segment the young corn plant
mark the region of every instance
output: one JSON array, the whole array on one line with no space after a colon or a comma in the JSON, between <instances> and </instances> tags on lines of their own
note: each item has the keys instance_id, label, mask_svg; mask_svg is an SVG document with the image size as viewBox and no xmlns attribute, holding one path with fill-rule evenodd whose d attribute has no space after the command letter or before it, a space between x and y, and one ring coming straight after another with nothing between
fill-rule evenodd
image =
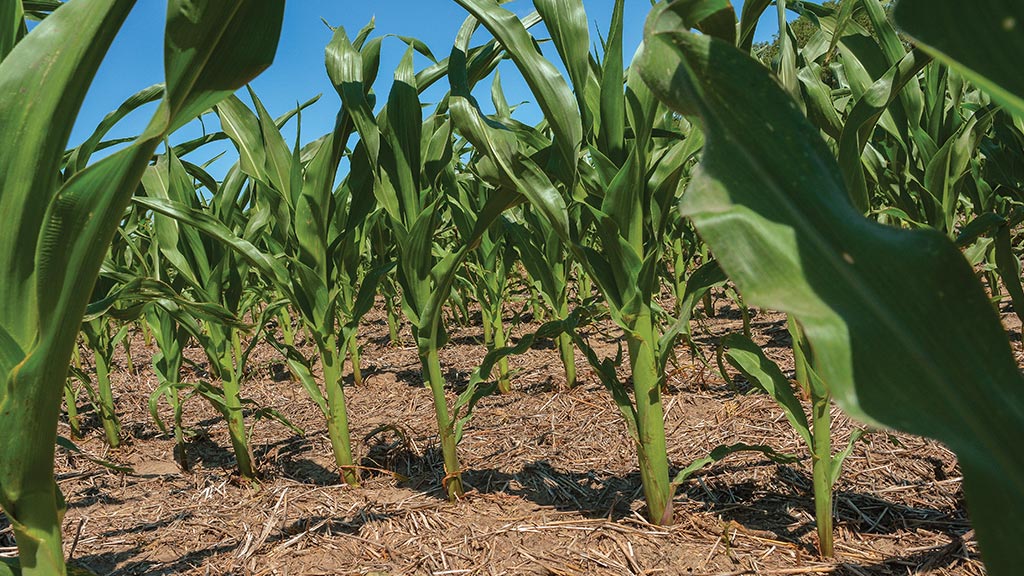
<instances>
[{"instance_id":1,"label":"young corn plant","mask_svg":"<svg viewBox=\"0 0 1024 576\"><path fill-rule=\"evenodd\" d=\"M855 430L845 448L833 456L831 437L831 394L812 367L808 357L810 350L797 325L791 322L789 331L792 337L796 371L796 382L802 395L810 400L810 422L790 382L778 365L765 356L759 346L746 336L737 334L728 336L722 340L723 355L730 365L741 372L750 384L760 389L771 397L783 411L785 416L810 451L812 459L812 474L819 553L824 557L833 557L833 486L840 476L843 461L851 453L856 441L864 435L864 429Z\"/></svg>"},{"instance_id":2,"label":"young corn plant","mask_svg":"<svg viewBox=\"0 0 1024 576\"><path fill-rule=\"evenodd\" d=\"M367 242L371 268L380 268L396 260L393 232L389 226L387 214L382 210L378 210L369 216L367 225L368 231ZM403 341L401 333L403 321L401 311L400 298L400 288L395 277L394 267L390 273L382 276L378 287L378 291L383 302L388 328L388 336L391 346L403 346Z\"/></svg>"},{"instance_id":3,"label":"young corn plant","mask_svg":"<svg viewBox=\"0 0 1024 576\"><path fill-rule=\"evenodd\" d=\"M236 324L211 321L204 322L201 345L209 361L211 375L219 381L220 386L199 381L196 388L225 419L241 480L248 482L256 479L257 473L243 411L244 402L241 392L248 357L266 323L266 317L274 314L281 303L267 304L268 292L253 275L248 263L227 245L201 235L198 231L158 212L154 217L156 243L163 257L187 286L189 296L197 303L233 311L241 318L250 312L255 323L256 332L247 346L243 346L242 337L249 328ZM200 211L203 204L199 191L182 163L171 150L148 169L142 180L148 199L135 200L141 206L152 209L161 202L190 207L225 228L256 236L262 232L243 211L244 178L234 169L211 197L206 213Z\"/></svg>"},{"instance_id":4,"label":"young corn plant","mask_svg":"<svg viewBox=\"0 0 1024 576\"><path fill-rule=\"evenodd\" d=\"M379 120L373 117L366 102L345 101L348 108L362 112L356 122L368 162L358 167L368 170L373 183L371 193L376 195L386 213L395 236L398 262L397 277L402 289L402 308L413 327L425 380L432 392L445 466L444 488L451 500L462 497L461 470L455 450L455 438L449 415L438 351L445 338L440 322L442 305L449 295L456 265L455 255L450 252L435 257L434 236L442 222L440 214L444 207L445 187L455 186L452 128L446 115L436 113L423 121L412 66L412 53L410 48L395 73L395 83ZM428 145L421 149L421 140Z\"/></svg>"},{"instance_id":5,"label":"young corn plant","mask_svg":"<svg viewBox=\"0 0 1024 576\"><path fill-rule=\"evenodd\" d=\"M435 236L443 230L443 214L460 196L460 162L454 151L454 126L443 101L424 120L418 93L448 72L472 70L474 79L484 78L496 65L501 56L492 43L470 50L467 35L460 35L466 48L453 52L451 57L414 74L411 46L394 73L394 83L383 110L375 116L363 90L341 90L342 100L352 117L360 138L356 153L361 150L365 160L352 165L353 175L372 183L372 188L353 188L354 196L374 194L394 236L397 260L396 275L401 288L403 312L412 325L425 381L433 397L445 470L442 486L451 501L463 495L461 470L456 451L456 423L451 418L438 351L447 338L443 322L443 308L449 300L460 266L480 244L481 239L503 211L523 200L512 190L489 190L486 200L475 205L480 207L457 206L457 242L449 247L435 242ZM343 86L359 86L364 80L353 49L348 48L346 60L354 63L345 68L346 77L334 81ZM474 56L467 67L466 54Z\"/></svg>"},{"instance_id":6,"label":"young corn plant","mask_svg":"<svg viewBox=\"0 0 1024 576\"><path fill-rule=\"evenodd\" d=\"M519 140L510 127L495 128L494 119L487 126L468 114L459 115L459 127L489 159L514 190L527 196L573 253L607 301L612 319L623 329L633 383L632 399L614 372L614 366L586 351L625 417L637 447L640 470L650 521L661 524L671 523L674 486L670 482L661 397L664 369L681 326L663 330L657 318L659 311L652 298L661 291L657 271L663 252L663 239L691 158L700 150L703 140L679 136L673 118L663 110L634 71L624 75L622 47L622 2L617 2L602 61L590 55L587 24L581 2L538 2L537 6L573 83L575 96L553 66L536 52L524 26L511 13L488 1L458 0L503 45L531 87L543 111L554 142L516 127L515 133L527 133ZM578 198L579 210L592 216L600 249L585 244L583 230L571 229L564 208L564 197ZM536 157L549 157L541 168L521 153L520 147L537 149ZM538 192L550 194L538 204Z\"/></svg>"},{"instance_id":7,"label":"young corn plant","mask_svg":"<svg viewBox=\"0 0 1024 576\"><path fill-rule=\"evenodd\" d=\"M106 443L112 448L118 448L122 442L120 421L116 413L110 375L115 349L129 334L129 324L112 325L111 319L104 315L85 321L81 327L87 347L91 350L95 375L94 382L97 402L95 407L103 427Z\"/></svg>"},{"instance_id":8,"label":"young corn plant","mask_svg":"<svg viewBox=\"0 0 1024 576\"><path fill-rule=\"evenodd\" d=\"M211 303L196 303L179 295L189 290L183 275L174 273L174 268L164 258L156 242L150 242L145 253L148 257L135 272L156 290L144 299L143 316L157 349L150 359L158 385L149 398L150 415L162 432L167 433L167 427L160 415L159 406L161 399L166 401L172 412L171 430L175 441L174 457L182 471L189 471L187 439L188 434L183 421L184 404L188 398L196 394L196 385L182 380L182 369L185 362L184 351L193 340L205 349L210 344L199 320L243 327L230 311Z\"/></svg>"},{"instance_id":9,"label":"young corn plant","mask_svg":"<svg viewBox=\"0 0 1024 576\"><path fill-rule=\"evenodd\" d=\"M481 313L484 344L488 352L506 347L510 332L505 325L503 316L508 290L510 269L515 261L501 220L482 234L479 247L467 259L467 276L465 280L473 289L475 297L481 308ZM477 204L486 199L481 182L475 179L464 183L458 188L459 200L451 204L452 211L458 213L464 210L480 210L483 205ZM504 394L511 392L511 383L507 356L498 360L498 392ZM461 216L455 216L456 221Z\"/></svg>"},{"instance_id":10,"label":"young corn plant","mask_svg":"<svg viewBox=\"0 0 1024 576\"><path fill-rule=\"evenodd\" d=\"M160 429L166 434L167 429L159 415L158 407L161 397L165 398L173 411L172 428L175 442L174 457L182 471L187 472L190 468L187 449L186 432L183 422L183 408L184 402L181 375L184 359L183 352L190 339L190 333L182 326L192 319L179 320L174 317L181 310L171 303L151 305L145 314L145 318L152 331L157 350L151 360L154 372L158 381L158 386L149 399L150 413Z\"/></svg>"},{"instance_id":11,"label":"young corn plant","mask_svg":"<svg viewBox=\"0 0 1024 576\"><path fill-rule=\"evenodd\" d=\"M525 204L517 214L511 214L505 221L506 234L510 239L525 269L537 292L553 315L553 320L566 320L570 313L570 281L574 265L571 254L545 219L540 217ZM564 332L557 336L556 343L566 379L566 386L571 388L577 384L576 361L575 349L571 334Z\"/></svg>"},{"instance_id":12,"label":"young corn plant","mask_svg":"<svg viewBox=\"0 0 1024 576\"><path fill-rule=\"evenodd\" d=\"M61 521L65 503L53 479L53 460L59 409L71 353L92 288L117 225L153 153L168 134L259 73L272 61L283 15L283 2L169 2L164 54L166 81L160 108L144 132L129 145L60 183L57 178L62 156L82 100L101 60L134 3L129 0L75 0L65 3L26 34L19 9L0 28L0 50L0 121L7 145L0 146L0 209L13 222L0 233L0 434L0 505L12 524L20 553L14 569L9 561L0 562L0 574L18 569L24 576L61 576L67 573L61 543Z\"/></svg>"},{"instance_id":13,"label":"young corn plant","mask_svg":"<svg viewBox=\"0 0 1024 576\"><path fill-rule=\"evenodd\" d=\"M228 98L216 108L223 127L240 152L239 169L254 189L251 218L266 223L268 232L262 237L246 229L243 235L181 202L149 202L145 204L217 239L261 272L301 316L304 326L316 344L324 380L323 392L314 381L309 361L288 342L274 344L283 349L309 394L325 414L335 460L345 483L358 485L358 471L353 459L342 376L345 353L351 355L354 373L358 373L358 356L355 338L360 319L372 306L378 277L389 270L387 266L365 273L363 260L368 218L375 206L373 193L354 194L352 190L365 188L366 159L360 142L350 160L354 170L336 190L333 183L354 127L352 112L346 107L339 112L334 131L300 149L298 142L290 151L277 125L255 94L250 92L256 111L251 111L236 97ZM352 66L369 77L356 89L365 97L376 73L380 39L366 40L373 26L368 26L351 43L341 28L336 31L326 50L327 71L340 93L353 88L344 81ZM271 253L284 254L280 261Z\"/></svg>"}]
</instances>

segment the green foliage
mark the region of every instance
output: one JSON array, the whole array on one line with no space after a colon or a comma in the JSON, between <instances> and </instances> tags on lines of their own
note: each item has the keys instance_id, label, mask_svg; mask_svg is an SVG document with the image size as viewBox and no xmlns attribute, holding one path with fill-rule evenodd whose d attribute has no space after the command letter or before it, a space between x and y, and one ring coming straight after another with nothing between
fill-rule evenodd
<instances>
[{"instance_id":1,"label":"green foliage","mask_svg":"<svg viewBox=\"0 0 1024 576\"><path fill-rule=\"evenodd\" d=\"M700 170L689 186L682 207L750 303L790 312L810 343L811 363L842 408L861 420L940 439L956 451L964 472L965 493L986 560L993 574L1013 574L1017 534L998 519L1024 511L1020 446L1000 440L1018 435L1024 423L1020 375L999 322L968 263L946 236L931 230L903 231L868 222L850 203L832 153L792 100L757 62L720 39L686 32L694 23L682 21L672 10L661 8L650 16L642 72L656 94L680 113L699 116L709 141Z\"/></svg>"},{"instance_id":2,"label":"green foliage","mask_svg":"<svg viewBox=\"0 0 1024 576\"><path fill-rule=\"evenodd\" d=\"M592 39L582 0L535 0L536 12L520 18L494 0L456 0L469 14L445 59L415 38L396 36L405 52L394 71L379 70L383 42L371 23L353 35L334 27L324 66L341 102L333 127L303 139L302 111L317 97L274 119L254 92L235 93L274 57L284 2L169 2L165 46L166 83L142 89L105 117L81 146L65 151L70 128L96 68L133 3L128 0L0 3L0 187L0 209L11 218L0 237L0 503L13 524L22 561L0 563L0 573L65 574L59 535L64 501L51 479L61 396L74 429L77 387L66 368L80 330L95 353L96 377L72 370L96 405L112 446L119 437L108 371L115 349L141 320L159 348L152 361L159 384L148 403L157 427L175 436L178 463L187 469L185 411L189 398L204 397L225 418L243 479L256 477L249 425L269 417L302 434L272 407L255 406L242 394L249 355L264 339L274 346L326 419L336 463L346 483L358 484L342 377L346 355L359 385L359 322L383 294L392 340L398 342L398 308L410 324L434 406L445 469L441 484L452 500L464 493L456 448L483 396L514 390L507 360L546 338L556 340L569 385L576 383L576 352L613 399L634 442L650 521L672 523L675 489L691 475L737 452L755 451L778 463L793 461L768 447L735 441L672 471L660 402L679 338L701 354L689 324L700 302L711 315L713 294L737 301L745 334L727 335L720 357L776 402L811 454L820 553L831 555L832 488L861 431L836 453L832 451L830 400L860 420L941 439L960 457L967 501L990 572L1012 574L1019 531L1004 520L1024 510L1024 453L1012 442L1024 425L1020 375L991 303L1008 303L1024 318L1020 226L1024 219L1024 90L1012 58L1021 51L1022 8L1005 0L985 0L966 12L955 2L906 0L895 9L885 0L795 1L747 0L738 16L729 0L677 0L654 7L644 45L632 60L621 50L627 2L616 1L607 33ZM487 356L454 401L440 359L450 321L471 325L478 304ZM752 305L789 313L798 390L750 339ZM544 116L535 127L518 121L495 72L502 59L514 64ZM622 334L617 353L601 358L580 329L596 316L610 317ZM220 182L193 158L217 140L230 140L238 160ZM139 107L159 102L149 125L138 138L109 138L112 128ZM175 129L212 109L222 130L177 144L168 140ZM543 323L514 339L505 312L515 296ZM204 349L213 379L182 381L187 346ZM753 45L758 22L773 7L782 32L771 44ZM449 93L425 106L422 91L447 78ZM390 93L380 99L371 87L383 72L394 76ZM493 115L476 102L488 77ZM294 143L281 133L295 119ZM530 33L543 23L547 39Z\"/></svg>"},{"instance_id":3,"label":"green foliage","mask_svg":"<svg viewBox=\"0 0 1024 576\"><path fill-rule=\"evenodd\" d=\"M58 413L72 347L98 272L122 214L157 146L168 134L253 77L272 60L283 13L282 2L169 2L165 58L168 75L164 99L145 132L126 148L82 170L62 184L57 179L63 153L81 101L113 37L134 3L121 0L76 0L60 7L19 41L0 63L0 123L4 128L7 145L0 148L0 208L17 225L7 226L0 236L0 378L0 503L14 526L23 574L65 575L60 533L63 500L53 481L53 459Z\"/></svg>"}]
</instances>

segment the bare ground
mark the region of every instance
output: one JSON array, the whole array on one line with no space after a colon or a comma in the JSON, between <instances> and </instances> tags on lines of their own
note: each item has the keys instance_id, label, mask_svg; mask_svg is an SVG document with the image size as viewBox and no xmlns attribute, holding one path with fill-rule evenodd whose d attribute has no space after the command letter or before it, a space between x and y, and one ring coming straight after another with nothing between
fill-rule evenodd
<instances>
[{"instance_id":1,"label":"bare ground","mask_svg":"<svg viewBox=\"0 0 1024 576\"><path fill-rule=\"evenodd\" d=\"M984 574L963 505L959 469L952 453L936 442L898 434L872 433L853 450L836 489L836 559L817 557L809 457L780 411L766 396L751 393L741 380L723 381L713 361L714 341L739 327L736 311L725 308L717 318L696 322L695 337L709 364L696 360L685 345L667 376L666 425L671 463L677 470L721 444L756 443L805 457L795 464L779 465L758 455L734 455L685 482L675 498L675 525L663 528L646 523L634 450L619 411L581 357L578 361L581 385L567 390L556 350L544 341L513 361L514 392L482 401L459 447L468 493L465 500L451 505L442 496L443 471L429 391L422 386L415 347L390 347L381 312L372 311L361 334L365 384L346 387L353 436L364 470L360 489L339 485L323 418L269 347L258 347L243 393L261 406L274 407L307 432L302 438L273 420L249 421L262 482L244 487L234 478L226 426L202 398L191 399L184 416L195 435L189 446L192 469L183 474L173 462L173 441L159 433L149 416L148 397L157 384L148 366L152 352L138 336L133 341L134 374L120 355L114 383L127 442L114 452L104 448L101 428L86 413L87 435L79 444L88 454L133 467L133 474L115 472L58 449L57 478L69 504L65 522L65 547L75 563L98 574L391 575L410 574L669 575L832 574L848 576ZM441 357L450 383L464 383L483 355L476 326L455 330ZM783 316L760 312L753 320L755 338L780 364L792 366ZM605 354L613 354L615 331L602 324L592 331L591 341ZM854 426L837 411L833 427L836 447L842 447ZM0 553L13 553L9 529L0 528ZM1020 358L1019 321L1005 315ZM201 362L198 349L188 353Z\"/></svg>"}]
</instances>

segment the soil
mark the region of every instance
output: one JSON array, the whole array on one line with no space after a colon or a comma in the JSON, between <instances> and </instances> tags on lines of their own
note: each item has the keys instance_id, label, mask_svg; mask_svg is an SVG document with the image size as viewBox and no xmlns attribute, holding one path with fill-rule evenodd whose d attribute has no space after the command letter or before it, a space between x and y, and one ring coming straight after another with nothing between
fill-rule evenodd
<instances>
[{"instance_id":1,"label":"soil","mask_svg":"<svg viewBox=\"0 0 1024 576\"><path fill-rule=\"evenodd\" d=\"M716 317L694 321L696 351L682 344L668 372L664 400L670 460L676 471L721 445L744 441L802 457L798 462L780 465L759 454L736 454L703 470L682 485L674 500L675 524L659 527L647 523L634 449L619 411L581 355L577 357L580 385L568 390L553 343L539 341L528 353L512 358L513 392L481 401L459 447L468 494L460 503L447 503L441 486L443 473L430 394L422 385L416 351L406 330L406 346L391 346L380 307L368 314L360 334L365 382L347 387L352 436L363 469L361 488L342 486L333 462L324 419L270 346L257 345L243 392L256 406L276 409L306 433L300 436L274 420L248 418L262 481L246 486L236 480L225 424L203 398L192 398L184 413L191 432L188 473L175 464L172 439L159 432L149 414L148 397L157 384L149 364L153 352L137 334L131 343L132 372L122 352L115 361L114 388L127 442L118 450L106 450L100 426L82 398L86 434L78 443L85 454L131 467L131 474L114 471L58 448L57 479L69 505L65 520L65 548L75 564L102 575L294 575L349 574L392 576L407 574L667 575L822 574L848 575L985 574L963 504L960 472L953 454L935 441L875 431L855 446L835 490L835 559L818 558L808 452L774 403L733 375L723 381L713 357L717 338L740 329L739 313L722 300ZM452 387L463 386L484 355L479 325L455 328L441 358ZM752 324L755 340L787 370L793 366L784 316L758 311ZM615 355L618 333L606 322L588 328L591 342L603 355ZM836 411L833 445L843 447L855 425ZM9 527L0 523L0 553L13 554ZM1005 315L1020 358L1019 321ZM204 358L199 350L188 351L199 367L186 377L201 378ZM526 323L516 328L517 337L538 325Z\"/></svg>"}]
</instances>

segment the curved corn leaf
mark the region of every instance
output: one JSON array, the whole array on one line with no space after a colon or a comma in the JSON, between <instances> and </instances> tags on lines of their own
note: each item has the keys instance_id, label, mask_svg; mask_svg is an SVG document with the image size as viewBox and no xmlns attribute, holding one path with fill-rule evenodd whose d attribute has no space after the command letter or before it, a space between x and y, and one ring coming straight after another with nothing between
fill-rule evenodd
<instances>
[{"instance_id":1,"label":"curved corn leaf","mask_svg":"<svg viewBox=\"0 0 1024 576\"><path fill-rule=\"evenodd\" d=\"M582 0L536 0L535 5L544 22L547 29L572 82L578 107L582 114L582 125L585 133L592 129L593 118L589 107L586 103L586 91L590 78L590 46L589 25ZM623 0L617 0L613 13L620 19L619 28L621 35L621 14ZM621 49L618 68L621 72Z\"/></svg>"},{"instance_id":2,"label":"curved corn leaf","mask_svg":"<svg viewBox=\"0 0 1024 576\"><path fill-rule=\"evenodd\" d=\"M164 96L164 84L158 84L146 88L134 94L127 99L114 111L106 115L90 136L77 148L72 151L68 164L75 172L83 170L87 165L93 153L99 149L103 137L122 119L133 111L146 104L157 101Z\"/></svg>"},{"instance_id":3,"label":"curved corn leaf","mask_svg":"<svg viewBox=\"0 0 1024 576\"><path fill-rule=\"evenodd\" d=\"M757 25L762 15L771 3L770 0L744 0L740 15L738 46L743 50L749 52L752 48L756 31Z\"/></svg>"},{"instance_id":4,"label":"curved corn leaf","mask_svg":"<svg viewBox=\"0 0 1024 576\"><path fill-rule=\"evenodd\" d=\"M806 446L810 448L814 445L809 424L805 413L793 390L790 380L786 378L777 364L766 357L760 347L747 337L733 333L722 340L721 345L725 348L724 355L725 359L745 376L750 384L759 388L769 395L779 406L794 429L804 441Z\"/></svg>"},{"instance_id":5,"label":"curved corn leaf","mask_svg":"<svg viewBox=\"0 0 1024 576\"><path fill-rule=\"evenodd\" d=\"M536 50L533 40L520 19L493 0L455 0L480 22L505 48L511 58L516 64L544 112L544 116L556 135L556 145L568 172L574 175L583 135L582 123L579 112L575 106L575 98L565 81L555 67Z\"/></svg>"},{"instance_id":6,"label":"curved corn leaf","mask_svg":"<svg viewBox=\"0 0 1024 576\"><path fill-rule=\"evenodd\" d=\"M714 448L707 457L699 458L681 470L672 481L672 485L680 485L697 472L733 454L741 452L759 452L775 463L786 464L799 461L798 457L778 452L766 445L751 445L742 443L727 445L720 445Z\"/></svg>"},{"instance_id":7,"label":"curved corn leaf","mask_svg":"<svg viewBox=\"0 0 1024 576\"><path fill-rule=\"evenodd\" d=\"M1019 437L1024 427L1024 385L998 318L965 258L946 237L933 230L902 231L865 220L849 201L835 161L816 130L760 64L725 42L679 29L677 18L661 19L665 11L656 9L649 19L641 72L661 100L681 113L700 115L708 140L703 161L684 198L682 207L749 303L786 311L799 321L811 346L816 369L842 408L859 419L939 439L956 451L964 473L964 490L983 553L992 575L1015 574L1021 529L1004 521L1024 513L1024 446L1006 439Z\"/></svg>"},{"instance_id":8,"label":"curved corn leaf","mask_svg":"<svg viewBox=\"0 0 1024 576\"><path fill-rule=\"evenodd\" d=\"M894 65L878 80L871 85L857 102L847 119L840 138L839 162L846 185L856 206L864 212L870 210L870 199L862 156L872 133L891 103L898 98L906 84L917 75L931 59L926 55L916 51L912 51Z\"/></svg>"},{"instance_id":9,"label":"curved corn leaf","mask_svg":"<svg viewBox=\"0 0 1024 576\"><path fill-rule=\"evenodd\" d=\"M289 296L289 300L297 301L293 295L292 278L286 267L276 259L262 252L249 241L239 237L229 228L215 218L204 212L194 209L172 200L155 198L135 197L134 200L137 204L192 227L212 237L233 249L272 281L278 289Z\"/></svg>"}]
</instances>

